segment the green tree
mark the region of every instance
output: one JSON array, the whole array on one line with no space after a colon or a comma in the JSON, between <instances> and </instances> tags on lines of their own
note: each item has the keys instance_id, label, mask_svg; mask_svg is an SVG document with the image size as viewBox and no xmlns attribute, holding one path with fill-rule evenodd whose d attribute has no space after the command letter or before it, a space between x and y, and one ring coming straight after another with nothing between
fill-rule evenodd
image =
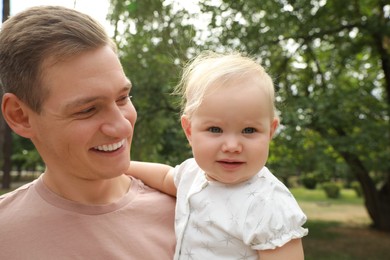
<instances>
[{"instance_id":1,"label":"green tree","mask_svg":"<svg viewBox=\"0 0 390 260\"><path fill-rule=\"evenodd\" d=\"M111 20L115 26L115 39L119 44L120 54L125 70L134 84L133 99L139 114L132 154L134 159L175 163L189 156L189 151L179 125L177 108L173 105L176 100L169 95L178 78L181 64L201 49L228 50L240 50L258 58L274 79L277 92L277 101L282 117L282 125L271 150L270 165L283 174L315 172L327 179L340 172L353 174L362 187L366 206L375 228L390 231L390 127L389 123L390 109L390 24L389 20L390 6L383 0L363 0L349 1L327 0L316 1L300 0L279 0L271 1L241 0L201 1L202 16L211 18L207 30L201 32L190 25L192 17L185 11L173 11L174 6L166 1L150 0L132 0L128 1L112 0ZM199 45L199 34L204 41Z\"/></svg>"},{"instance_id":2,"label":"green tree","mask_svg":"<svg viewBox=\"0 0 390 260\"><path fill-rule=\"evenodd\" d=\"M27 139L13 133L12 138L13 136L13 153L11 158L12 162L13 169L17 171L20 175L22 170L35 171L44 169L44 163L41 158L38 152L33 144L30 139Z\"/></svg>"},{"instance_id":3,"label":"green tree","mask_svg":"<svg viewBox=\"0 0 390 260\"><path fill-rule=\"evenodd\" d=\"M176 98L170 94L178 80L182 61L186 60L187 51L192 42L194 35L193 26L182 24L182 21L188 19L188 14L172 12L172 5L167 5L159 0L134 0L128 1L112 0L110 18L115 29L114 38L118 44L120 57L125 71L134 86L131 93L138 115L132 147L132 159L163 162L171 164L177 163L190 154L190 149L183 144L187 143L180 127L179 114L179 109Z\"/></svg>"},{"instance_id":4,"label":"green tree","mask_svg":"<svg viewBox=\"0 0 390 260\"><path fill-rule=\"evenodd\" d=\"M366 206L375 228L390 231L390 129L389 118L390 96L390 5L384 0L345 1L331 0L316 1L294 0L257 1L253 0L223 0L218 8L210 1L204 1L202 8L204 13L208 13L212 16L209 28L213 40L209 42L209 48L218 48L223 45L226 49L237 49L259 57L266 68L274 78L278 95L278 101L282 104L283 130L285 134L278 136L279 142L294 149L297 157L304 155L306 161L316 160L320 151L313 149L309 152L305 151L305 147L295 145L299 142L309 144L314 132L321 137L315 139L319 146L328 145L342 158L362 186ZM285 160L282 156L274 160ZM299 137L300 141L291 142Z\"/></svg>"}]
</instances>

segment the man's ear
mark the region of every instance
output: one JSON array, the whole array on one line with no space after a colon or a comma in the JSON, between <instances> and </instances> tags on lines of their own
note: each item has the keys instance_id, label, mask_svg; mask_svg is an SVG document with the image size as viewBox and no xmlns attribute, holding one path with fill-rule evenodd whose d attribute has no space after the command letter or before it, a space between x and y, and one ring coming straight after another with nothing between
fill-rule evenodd
<instances>
[{"instance_id":1,"label":"man's ear","mask_svg":"<svg viewBox=\"0 0 390 260\"><path fill-rule=\"evenodd\" d=\"M181 118L181 122L182 128L185 134L190 145L191 145L191 137L192 139L191 132L191 123L188 116L186 115L182 115Z\"/></svg>"},{"instance_id":2,"label":"man's ear","mask_svg":"<svg viewBox=\"0 0 390 260\"><path fill-rule=\"evenodd\" d=\"M11 129L17 134L23 137L27 138L31 138L33 134L32 133L32 129L30 123L30 117L31 109L28 108L26 104L20 100L17 96L11 93L4 93L2 100L2 105L1 107L3 116L5 120Z\"/></svg>"}]
</instances>

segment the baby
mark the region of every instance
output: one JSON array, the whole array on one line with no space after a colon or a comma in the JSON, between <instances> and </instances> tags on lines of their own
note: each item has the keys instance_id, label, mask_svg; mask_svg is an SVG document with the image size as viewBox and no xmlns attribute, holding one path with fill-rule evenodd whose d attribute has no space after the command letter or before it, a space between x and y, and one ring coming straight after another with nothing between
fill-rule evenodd
<instances>
[{"instance_id":1,"label":"baby","mask_svg":"<svg viewBox=\"0 0 390 260\"><path fill-rule=\"evenodd\" d=\"M181 124L192 150L194 158L188 159L178 166L169 170L164 165L132 162L129 173L144 181L147 185L177 197L175 226L177 242L175 259L262 259L286 259L293 260L304 259L301 238L309 232L301 226L306 222L306 217L290 192L265 166L268 156L270 143L279 123L274 104L274 89L272 80L262 67L252 59L237 53L223 54L203 52L185 67L181 81L176 90L183 95L183 109L181 119ZM144 171L145 167L150 167L154 170Z\"/></svg>"}]
</instances>

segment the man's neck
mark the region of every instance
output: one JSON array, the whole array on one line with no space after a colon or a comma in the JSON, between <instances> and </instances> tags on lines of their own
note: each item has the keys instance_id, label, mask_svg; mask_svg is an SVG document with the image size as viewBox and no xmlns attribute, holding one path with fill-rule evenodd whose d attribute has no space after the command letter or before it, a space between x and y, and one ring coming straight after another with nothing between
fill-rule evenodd
<instances>
[{"instance_id":1,"label":"man's neck","mask_svg":"<svg viewBox=\"0 0 390 260\"><path fill-rule=\"evenodd\" d=\"M91 180L75 178L63 177L57 178L46 171L43 176L43 181L50 190L60 196L66 199L88 205L102 205L112 203L119 200L121 198L128 192L131 184L131 179L125 175L118 176L114 178L108 179Z\"/></svg>"}]
</instances>

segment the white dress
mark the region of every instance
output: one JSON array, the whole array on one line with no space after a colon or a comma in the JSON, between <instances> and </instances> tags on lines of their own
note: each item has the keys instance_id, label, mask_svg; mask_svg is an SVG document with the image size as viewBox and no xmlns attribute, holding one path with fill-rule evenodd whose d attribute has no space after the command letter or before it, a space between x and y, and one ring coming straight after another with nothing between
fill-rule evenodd
<instances>
[{"instance_id":1,"label":"white dress","mask_svg":"<svg viewBox=\"0 0 390 260\"><path fill-rule=\"evenodd\" d=\"M192 158L175 167L174 174L175 184L177 188L177 195L175 228L177 240L175 259L227 260L232 259L258 259L256 250L272 249L282 246L292 239L306 236L309 231L301 226L308 220L289 190L265 167L256 175L247 181L234 185L228 185L213 181L208 181L203 172Z\"/></svg>"}]
</instances>

